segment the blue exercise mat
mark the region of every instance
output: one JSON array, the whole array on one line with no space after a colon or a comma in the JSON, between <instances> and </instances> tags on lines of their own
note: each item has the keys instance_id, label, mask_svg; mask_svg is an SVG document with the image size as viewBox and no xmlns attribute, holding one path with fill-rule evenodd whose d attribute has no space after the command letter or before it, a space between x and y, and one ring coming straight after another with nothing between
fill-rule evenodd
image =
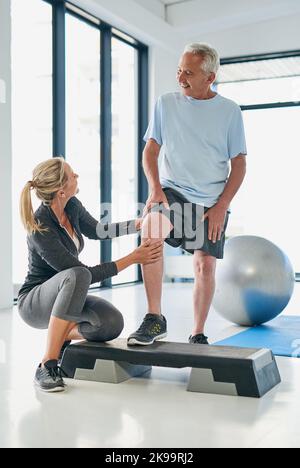
<instances>
[{"instance_id":1,"label":"blue exercise mat","mask_svg":"<svg viewBox=\"0 0 300 468\"><path fill-rule=\"evenodd\" d=\"M213 344L217 346L232 346L250 348L266 348L273 351L274 355L278 356L293 357L300 358L300 317L296 316L282 316L267 323L267 324L248 329L247 330L229 338Z\"/></svg>"}]
</instances>

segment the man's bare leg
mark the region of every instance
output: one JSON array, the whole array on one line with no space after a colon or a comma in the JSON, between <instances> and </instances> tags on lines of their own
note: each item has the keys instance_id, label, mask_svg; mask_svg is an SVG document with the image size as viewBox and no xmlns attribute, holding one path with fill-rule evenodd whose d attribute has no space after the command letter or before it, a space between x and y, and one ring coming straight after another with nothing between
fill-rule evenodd
<instances>
[{"instance_id":1,"label":"man's bare leg","mask_svg":"<svg viewBox=\"0 0 300 468\"><path fill-rule=\"evenodd\" d=\"M148 303L149 313L159 315L161 312L162 288L164 264L163 258L154 264L142 266L142 272ZM153 242L153 243L159 240L163 241L167 238L173 227L167 217L159 213L149 213L144 220L142 230L142 243L144 243L150 238Z\"/></svg>"},{"instance_id":2,"label":"man's bare leg","mask_svg":"<svg viewBox=\"0 0 300 468\"><path fill-rule=\"evenodd\" d=\"M204 334L204 330L205 326L214 296L216 283L215 280L216 264L217 262L215 258L201 251L195 251L194 256L194 269L195 275L194 298L194 319L195 321L192 336L195 336L199 334Z\"/></svg>"}]
</instances>

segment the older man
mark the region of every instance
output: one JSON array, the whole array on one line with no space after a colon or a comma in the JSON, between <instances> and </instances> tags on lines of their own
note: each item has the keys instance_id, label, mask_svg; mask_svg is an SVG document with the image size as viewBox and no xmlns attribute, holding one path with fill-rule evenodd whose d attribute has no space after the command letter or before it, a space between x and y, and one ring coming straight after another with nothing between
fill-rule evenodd
<instances>
[{"instance_id":1,"label":"older man","mask_svg":"<svg viewBox=\"0 0 300 468\"><path fill-rule=\"evenodd\" d=\"M181 92L166 94L158 99L153 117L145 136L146 145L143 162L144 170L150 186L150 194L142 229L142 241L160 239L175 247L179 246L193 254L195 279L194 296L194 327L188 341L192 344L208 344L208 339L205 335L205 326L215 291L215 273L217 259L223 259L225 236L231 202L241 186L246 173L246 156L247 152L242 114L240 108L237 104L213 91L212 86L216 79L220 61L217 51L205 44L197 43L186 47L179 64L177 76ZM128 338L128 345L149 345L167 336L167 322L161 311L163 268L163 258L157 263L143 267L143 275L149 309L139 329ZM183 209L181 219L183 230L181 234L173 217L167 216L173 203L180 207L190 206L189 215ZM203 240L191 246L191 236L187 236L186 232L195 232L195 241L197 232L203 234L197 237ZM163 161L159 170L158 159L163 146ZM199 216L199 208L203 208L203 216Z\"/></svg>"}]
</instances>

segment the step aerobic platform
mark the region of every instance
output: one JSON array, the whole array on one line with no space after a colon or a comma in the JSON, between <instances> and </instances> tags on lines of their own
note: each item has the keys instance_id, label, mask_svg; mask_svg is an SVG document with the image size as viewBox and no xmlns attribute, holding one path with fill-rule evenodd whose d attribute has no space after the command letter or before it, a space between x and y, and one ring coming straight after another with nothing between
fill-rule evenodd
<instances>
[{"instance_id":1,"label":"step aerobic platform","mask_svg":"<svg viewBox=\"0 0 300 468\"><path fill-rule=\"evenodd\" d=\"M65 350L61 366L70 378L82 380L112 383L120 383L133 377L141 375L151 370L152 366L179 368L192 368L187 391L258 398L262 397L281 382L280 376L276 361L272 352L266 349L252 349L232 347L196 345L161 341L149 346L128 346L125 338L106 343L100 343L82 342L71 345Z\"/></svg>"}]
</instances>

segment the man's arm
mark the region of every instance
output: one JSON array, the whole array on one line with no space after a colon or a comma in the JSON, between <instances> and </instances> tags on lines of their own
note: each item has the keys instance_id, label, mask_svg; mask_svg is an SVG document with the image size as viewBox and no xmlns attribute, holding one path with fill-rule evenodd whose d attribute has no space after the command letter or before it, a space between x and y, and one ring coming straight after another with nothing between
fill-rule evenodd
<instances>
[{"instance_id":1,"label":"man's arm","mask_svg":"<svg viewBox=\"0 0 300 468\"><path fill-rule=\"evenodd\" d=\"M244 180L246 173L246 156L242 154L231 160L231 173L222 195L221 196L217 204L209 210L203 218L203 221L208 218L209 222L209 239L215 243L216 241L221 239L222 233L224 228L224 224L227 212L233 199L239 190Z\"/></svg>"},{"instance_id":2,"label":"man's arm","mask_svg":"<svg viewBox=\"0 0 300 468\"><path fill-rule=\"evenodd\" d=\"M144 211L144 218L151 208L152 204L164 203L166 207L169 207L168 201L166 196L163 190L160 182L158 162L161 146L153 139L149 139L145 148L143 155L143 166L146 177L148 181L150 190L150 194L146 204L146 207Z\"/></svg>"},{"instance_id":3,"label":"man's arm","mask_svg":"<svg viewBox=\"0 0 300 468\"><path fill-rule=\"evenodd\" d=\"M218 205L224 207L227 211L233 199L238 192L245 178L247 165L246 160L246 156L241 154L235 158L231 160L231 173L223 193L219 200Z\"/></svg>"},{"instance_id":4,"label":"man's arm","mask_svg":"<svg viewBox=\"0 0 300 468\"><path fill-rule=\"evenodd\" d=\"M143 167L151 192L153 192L156 190L161 190L161 187L159 175L158 161L161 147L154 139L150 139L147 143L143 155Z\"/></svg>"}]
</instances>

